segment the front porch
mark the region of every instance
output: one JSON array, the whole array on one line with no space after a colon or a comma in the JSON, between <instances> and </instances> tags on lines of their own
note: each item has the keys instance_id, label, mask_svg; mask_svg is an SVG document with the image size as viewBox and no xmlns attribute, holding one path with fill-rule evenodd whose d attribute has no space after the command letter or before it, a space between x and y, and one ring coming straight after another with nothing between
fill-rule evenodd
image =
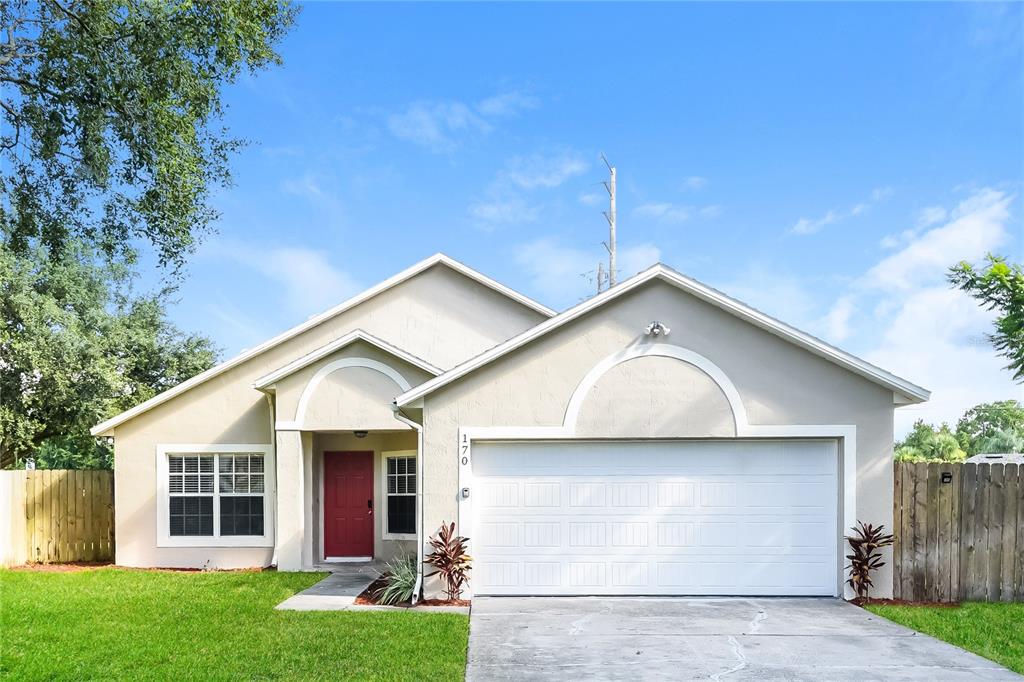
<instances>
[{"instance_id":1,"label":"front porch","mask_svg":"<svg viewBox=\"0 0 1024 682\"><path fill-rule=\"evenodd\" d=\"M277 517L276 564L280 570L325 570L341 575L378 574L382 564L398 555L416 555L417 433L409 427L368 431L277 431Z\"/></svg>"}]
</instances>

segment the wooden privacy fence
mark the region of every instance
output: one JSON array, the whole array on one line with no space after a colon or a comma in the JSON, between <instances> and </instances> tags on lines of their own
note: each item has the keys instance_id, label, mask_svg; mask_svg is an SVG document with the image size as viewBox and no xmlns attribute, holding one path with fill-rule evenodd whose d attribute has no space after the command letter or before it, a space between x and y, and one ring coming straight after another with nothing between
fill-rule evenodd
<instances>
[{"instance_id":1,"label":"wooden privacy fence","mask_svg":"<svg viewBox=\"0 0 1024 682\"><path fill-rule=\"evenodd\" d=\"M1024 466L1012 464L896 463L894 471L894 598L917 601L1024 601Z\"/></svg>"},{"instance_id":2,"label":"wooden privacy fence","mask_svg":"<svg viewBox=\"0 0 1024 682\"><path fill-rule=\"evenodd\" d=\"M15 470L0 472L0 564L15 565L30 562L111 561L114 557L114 521L113 472L109 470Z\"/></svg>"}]
</instances>

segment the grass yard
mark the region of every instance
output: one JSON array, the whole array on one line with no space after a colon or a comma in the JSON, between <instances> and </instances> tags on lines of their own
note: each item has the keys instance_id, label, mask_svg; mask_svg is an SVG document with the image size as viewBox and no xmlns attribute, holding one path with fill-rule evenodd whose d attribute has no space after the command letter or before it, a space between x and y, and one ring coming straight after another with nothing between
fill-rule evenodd
<instances>
[{"instance_id":1,"label":"grass yard","mask_svg":"<svg viewBox=\"0 0 1024 682\"><path fill-rule=\"evenodd\" d=\"M274 680L369 679L463 679L469 621L464 615L404 612L274 612L275 604L318 581L323 574L262 572L197 573L142 571L104 568L65 573L0 570L0 677L31 680L164 679Z\"/></svg>"},{"instance_id":2,"label":"grass yard","mask_svg":"<svg viewBox=\"0 0 1024 682\"><path fill-rule=\"evenodd\" d=\"M910 628L930 635L997 662L1019 673L1024 674L1024 603L978 603L972 602L956 607L938 607L891 605L866 605L869 611Z\"/></svg>"}]
</instances>

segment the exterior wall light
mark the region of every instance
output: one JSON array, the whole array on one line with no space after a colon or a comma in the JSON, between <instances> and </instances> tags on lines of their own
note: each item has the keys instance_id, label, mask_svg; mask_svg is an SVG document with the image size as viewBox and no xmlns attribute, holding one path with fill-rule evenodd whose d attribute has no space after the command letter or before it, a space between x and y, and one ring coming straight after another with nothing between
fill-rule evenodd
<instances>
[{"instance_id":1,"label":"exterior wall light","mask_svg":"<svg viewBox=\"0 0 1024 682\"><path fill-rule=\"evenodd\" d=\"M352 432L354 436L359 439L364 438L368 435L368 431L364 430L356 430Z\"/></svg>"},{"instance_id":2,"label":"exterior wall light","mask_svg":"<svg viewBox=\"0 0 1024 682\"><path fill-rule=\"evenodd\" d=\"M668 336L670 332L670 329L659 321L654 321L645 328L645 335L656 337L661 336Z\"/></svg>"}]
</instances>

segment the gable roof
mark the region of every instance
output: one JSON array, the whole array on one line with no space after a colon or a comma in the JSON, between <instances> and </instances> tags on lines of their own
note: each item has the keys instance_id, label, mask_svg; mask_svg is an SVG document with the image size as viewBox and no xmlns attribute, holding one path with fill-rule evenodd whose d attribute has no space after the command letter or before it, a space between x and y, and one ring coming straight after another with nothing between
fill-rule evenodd
<instances>
[{"instance_id":1,"label":"gable roof","mask_svg":"<svg viewBox=\"0 0 1024 682\"><path fill-rule=\"evenodd\" d=\"M269 340L187 380L122 413L111 418L91 428L90 433L95 436L102 435L119 425L219 375L360 304L437 265L443 265L549 318L555 315L555 311L455 260L441 252L423 260L370 288L278 335Z\"/></svg>"},{"instance_id":2,"label":"gable roof","mask_svg":"<svg viewBox=\"0 0 1024 682\"><path fill-rule=\"evenodd\" d=\"M595 309L600 307L653 280L664 281L752 324L895 392L894 402L901 404L922 402L930 399L929 391L855 356L765 314L702 283L659 263L627 280L535 326L479 355L404 393L396 398L396 405L405 406L411 403Z\"/></svg>"},{"instance_id":3,"label":"gable roof","mask_svg":"<svg viewBox=\"0 0 1024 682\"><path fill-rule=\"evenodd\" d=\"M255 389L262 390L267 389L278 381L327 356L357 341L363 341L382 350L387 353L423 370L434 376L441 374L442 370L431 364L359 328L255 380L252 385Z\"/></svg>"}]
</instances>

